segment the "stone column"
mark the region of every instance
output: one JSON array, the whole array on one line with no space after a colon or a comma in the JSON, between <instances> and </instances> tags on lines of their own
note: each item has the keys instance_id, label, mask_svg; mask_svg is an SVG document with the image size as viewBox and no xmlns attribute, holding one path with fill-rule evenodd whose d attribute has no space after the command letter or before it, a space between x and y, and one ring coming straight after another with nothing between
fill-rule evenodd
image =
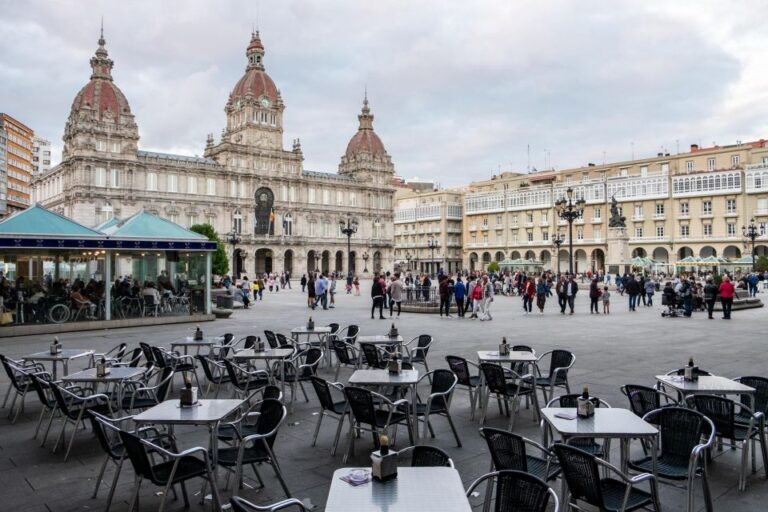
<instances>
[{"instance_id":1,"label":"stone column","mask_svg":"<svg viewBox=\"0 0 768 512\"><path fill-rule=\"evenodd\" d=\"M627 263L630 259L629 244L628 246L629 238L626 227L608 227L606 260L605 263L607 272L614 274L619 273L623 273L626 269Z\"/></svg>"}]
</instances>

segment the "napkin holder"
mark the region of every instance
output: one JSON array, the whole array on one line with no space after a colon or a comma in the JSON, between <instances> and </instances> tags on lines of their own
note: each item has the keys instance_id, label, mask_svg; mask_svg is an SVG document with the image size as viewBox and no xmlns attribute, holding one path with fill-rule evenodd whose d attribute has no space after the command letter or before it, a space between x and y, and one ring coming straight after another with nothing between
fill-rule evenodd
<instances>
[{"instance_id":1,"label":"napkin holder","mask_svg":"<svg viewBox=\"0 0 768 512\"><path fill-rule=\"evenodd\" d=\"M509 345L505 343L503 343L499 345L498 350L500 356L508 356L509 354Z\"/></svg>"},{"instance_id":2,"label":"napkin holder","mask_svg":"<svg viewBox=\"0 0 768 512\"><path fill-rule=\"evenodd\" d=\"M198 399L197 395L198 389L195 387L188 388L182 388L179 395L180 403L181 407L190 407L195 405L198 403Z\"/></svg>"},{"instance_id":3,"label":"napkin holder","mask_svg":"<svg viewBox=\"0 0 768 512\"><path fill-rule=\"evenodd\" d=\"M402 368L402 364L401 360L392 358L387 363L387 369L390 374L397 375L401 374Z\"/></svg>"},{"instance_id":4,"label":"napkin holder","mask_svg":"<svg viewBox=\"0 0 768 512\"><path fill-rule=\"evenodd\" d=\"M683 370L683 374L684 380L690 382L694 382L698 381L698 366L686 366Z\"/></svg>"},{"instance_id":5,"label":"napkin holder","mask_svg":"<svg viewBox=\"0 0 768 512\"><path fill-rule=\"evenodd\" d=\"M193 337L194 341L202 341L203 339L203 333L201 329L199 328L197 328Z\"/></svg>"},{"instance_id":6,"label":"napkin holder","mask_svg":"<svg viewBox=\"0 0 768 512\"><path fill-rule=\"evenodd\" d=\"M398 453L390 450L387 454L382 455L380 451L372 452L371 457L372 464L371 469L372 477L376 480L384 482L397 478L398 458Z\"/></svg>"},{"instance_id":7,"label":"napkin holder","mask_svg":"<svg viewBox=\"0 0 768 512\"><path fill-rule=\"evenodd\" d=\"M257 352L264 352L265 350L265 342L260 339L257 340L256 347L255 347Z\"/></svg>"},{"instance_id":8,"label":"napkin holder","mask_svg":"<svg viewBox=\"0 0 768 512\"><path fill-rule=\"evenodd\" d=\"M589 418L595 415L595 405L591 399L586 399L580 396L577 399L577 417L582 418Z\"/></svg>"},{"instance_id":9,"label":"napkin holder","mask_svg":"<svg viewBox=\"0 0 768 512\"><path fill-rule=\"evenodd\" d=\"M397 338L399 335L398 329L393 324L388 334L389 338Z\"/></svg>"},{"instance_id":10,"label":"napkin holder","mask_svg":"<svg viewBox=\"0 0 768 512\"><path fill-rule=\"evenodd\" d=\"M56 341L50 345L50 354L52 355L56 355L61 354L62 348L61 344L60 344Z\"/></svg>"},{"instance_id":11,"label":"napkin holder","mask_svg":"<svg viewBox=\"0 0 768 512\"><path fill-rule=\"evenodd\" d=\"M307 323L306 328L308 330L314 330L315 326L314 321L310 318Z\"/></svg>"},{"instance_id":12,"label":"napkin holder","mask_svg":"<svg viewBox=\"0 0 768 512\"><path fill-rule=\"evenodd\" d=\"M96 365L96 376L99 377L104 377L110 374L110 368L107 362L98 362Z\"/></svg>"}]
</instances>

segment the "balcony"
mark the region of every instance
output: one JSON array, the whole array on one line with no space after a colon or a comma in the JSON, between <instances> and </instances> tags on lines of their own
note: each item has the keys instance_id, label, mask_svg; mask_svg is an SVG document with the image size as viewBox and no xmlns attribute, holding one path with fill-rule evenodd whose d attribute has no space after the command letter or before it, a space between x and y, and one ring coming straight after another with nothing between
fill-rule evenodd
<instances>
[{"instance_id":1,"label":"balcony","mask_svg":"<svg viewBox=\"0 0 768 512\"><path fill-rule=\"evenodd\" d=\"M593 217L591 221L593 225L594 224L599 224L603 222L602 218L598 217Z\"/></svg>"},{"instance_id":2,"label":"balcony","mask_svg":"<svg viewBox=\"0 0 768 512\"><path fill-rule=\"evenodd\" d=\"M484 225L479 228L483 231L487 231L489 228L489 226L488 225Z\"/></svg>"},{"instance_id":3,"label":"balcony","mask_svg":"<svg viewBox=\"0 0 768 512\"><path fill-rule=\"evenodd\" d=\"M755 209L753 213L754 216L768 216L768 209Z\"/></svg>"},{"instance_id":4,"label":"balcony","mask_svg":"<svg viewBox=\"0 0 768 512\"><path fill-rule=\"evenodd\" d=\"M690 217L690 213L688 212L681 212L678 214L678 218L685 219L691 218Z\"/></svg>"},{"instance_id":5,"label":"balcony","mask_svg":"<svg viewBox=\"0 0 768 512\"><path fill-rule=\"evenodd\" d=\"M705 218L712 218L713 216L713 215L712 211L703 211L700 213L700 217Z\"/></svg>"},{"instance_id":6,"label":"balcony","mask_svg":"<svg viewBox=\"0 0 768 512\"><path fill-rule=\"evenodd\" d=\"M544 227L549 226L549 224L548 220L543 220L540 222L540 226Z\"/></svg>"},{"instance_id":7,"label":"balcony","mask_svg":"<svg viewBox=\"0 0 768 512\"><path fill-rule=\"evenodd\" d=\"M503 224L496 224L495 227L496 230L500 230L503 229Z\"/></svg>"},{"instance_id":8,"label":"balcony","mask_svg":"<svg viewBox=\"0 0 768 512\"><path fill-rule=\"evenodd\" d=\"M736 211L728 211L723 215L726 217L736 217L738 216L738 212Z\"/></svg>"},{"instance_id":9,"label":"balcony","mask_svg":"<svg viewBox=\"0 0 768 512\"><path fill-rule=\"evenodd\" d=\"M530 228L534 227L534 223L532 222L526 222L523 227Z\"/></svg>"},{"instance_id":10,"label":"balcony","mask_svg":"<svg viewBox=\"0 0 768 512\"><path fill-rule=\"evenodd\" d=\"M644 221L644 215L640 214L642 215L633 215L631 219L633 221Z\"/></svg>"},{"instance_id":11,"label":"balcony","mask_svg":"<svg viewBox=\"0 0 768 512\"><path fill-rule=\"evenodd\" d=\"M468 228L470 232L473 232L477 230L477 226L473 225L470 225L469 228Z\"/></svg>"},{"instance_id":12,"label":"balcony","mask_svg":"<svg viewBox=\"0 0 768 512\"><path fill-rule=\"evenodd\" d=\"M582 217L574 220L574 224L579 225L583 225L585 222L583 217Z\"/></svg>"},{"instance_id":13,"label":"balcony","mask_svg":"<svg viewBox=\"0 0 768 512\"><path fill-rule=\"evenodd\" d=\"M654 220L665 220L666 218L666 214L664 213L655 213L653 217Z\"/></svg>"}]
</instances>

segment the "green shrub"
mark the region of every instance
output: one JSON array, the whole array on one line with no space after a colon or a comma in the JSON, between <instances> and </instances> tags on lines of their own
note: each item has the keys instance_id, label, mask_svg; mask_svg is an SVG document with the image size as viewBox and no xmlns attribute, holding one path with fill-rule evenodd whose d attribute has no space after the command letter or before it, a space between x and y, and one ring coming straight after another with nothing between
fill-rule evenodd
<instances>
[{"instance_id":1,"label":"green shrub","mask_svg":"<svg viewBox=\"0 0 768 512\"><path fill-rule=\"evenodd\" d=\"M490 272L498 272L500 269L499 263L495 261L492 261L487 267L487 271Z\"/></svg>"},{"instance_id":2,"label":"green shrub","mask_svg":"<svg viewBox=\"0 0 768 512\"><path fill-rule=\"evenodd\" d=\"M205 236L210 240L217 242L217 249L212 255L212 273L216 275L223 276L227 274L229 270L229 264L224 244L220 240L218 235L214 228L210 224L204 223L206 224L197 224L190 227L190 230Z\"/></svg>"}]
</instances>

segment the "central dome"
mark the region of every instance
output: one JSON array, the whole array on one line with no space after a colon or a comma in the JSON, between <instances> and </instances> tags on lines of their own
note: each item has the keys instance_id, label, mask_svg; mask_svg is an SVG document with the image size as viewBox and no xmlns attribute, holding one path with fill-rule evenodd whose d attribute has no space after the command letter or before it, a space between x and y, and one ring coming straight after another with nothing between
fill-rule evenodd
<instances>
[{"instance_id":1,"label":"central dome","mask_svg":"<svg viewBox=\"0 0 768 512\"><path fill-rule=\"evenodd\" d=\"M373 115L370 110L366 92L361 113L358 117L359 121L359 126L358 130L349 141L345 154L347 159L353 159L360 155L369 155L374 158L382 158L386 157L386 152L383 143L373 128Z\"/></svg>"},{"instance_id":2,"label":"central dome","mask_svg":"<svg viewBox=\"0 0 768 512\"><path fill-rule=\"evenodd\" d=\"M257 31L252 36L246 51L248 59L248 64L244 76L239 80L230 94L229 103L233 103L239 100L249 99L256 100L263 98L267 98L273 105L279 101L279 92L273 81L266 72L263 64L264 48Z\"/></svg>"}]
</instances>

